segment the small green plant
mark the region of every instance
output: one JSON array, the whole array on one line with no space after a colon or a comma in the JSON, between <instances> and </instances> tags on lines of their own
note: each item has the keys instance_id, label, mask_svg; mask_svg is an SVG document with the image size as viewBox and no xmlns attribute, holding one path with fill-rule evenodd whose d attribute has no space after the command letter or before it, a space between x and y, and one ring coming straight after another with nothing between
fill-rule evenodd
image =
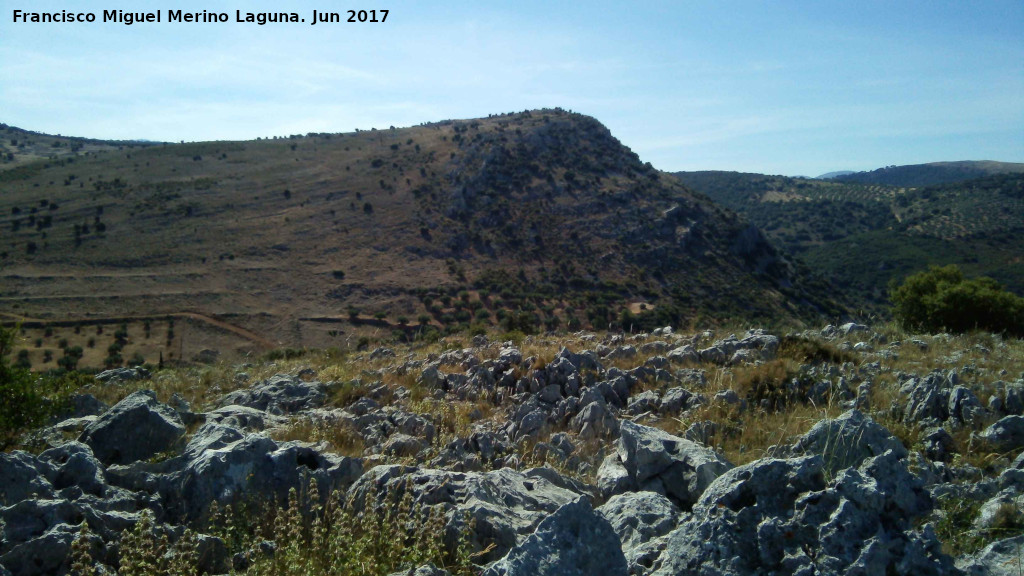
<instances>
[{"instance_id":1,"label":"small green plant","mask_svg":"<svg viewBox=\"0 0 1024 576\"><path fill-rule=\"evenodd\" d=\"M446 521L443 506L424 507L415 503L410 485L380 495L373 483L361 501L337 491L322 498L314 479L307 493L301 494L293 488L284 507L247 506L248 514L233 514L230 507L222 511L213 507L210 517L211 532L224 540L232 550L246 553L252 563L245 573L254 576L316 576L320 575L381 576L428 562L443 567L456 576L469 576L476 573L470 554L469 537L472 522L464 521L461 542L451 551L444 546ZM257 543L268 539L275 543L273 555L259 555Z\"/></svg>"}]
</instances>

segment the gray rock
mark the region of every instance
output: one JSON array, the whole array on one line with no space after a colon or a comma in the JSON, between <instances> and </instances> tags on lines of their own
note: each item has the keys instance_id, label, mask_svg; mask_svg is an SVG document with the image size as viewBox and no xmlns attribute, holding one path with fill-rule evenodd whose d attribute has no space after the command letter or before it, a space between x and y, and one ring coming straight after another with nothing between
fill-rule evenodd
<instances>
[{"instance_id":1,"label":"gray rock","mask_svg":"<svg viewBox=\"0 0 1024 576\"><path fill-rule=\"evenodd\" d=\"M116 368L98 373L95 377L97 381L114 384L115 383L150 379L151 373L147 370L141 367L133 368Z\"/></svg>"},{"instance_id":2,"label":"gray rock","mask_svg":"<svg viewBox=\"0 0 1024 576\"><path fill-rule=\"evenodd\" d=\"M979 434L979 437L995 446L999 451L1009 451L1019 449L1024 447L1024 416L1012 415L1003 418L994 423Z\"/></svg>"},{"instance_id":3,"label":"gray rock","mask_svg":"<svg viewBox=\"0 0 1024 576\"><path fill-rule=\"evenodd\" d=\"M963 571L966 576L1019 576L1024 570L1024 535L996 541L990 544L976 554L959 558L956 563L956 567Z\"/></svg>"},{"instance_id":4,"label":"gray rock","mask_svg":"<svg viewBox=\"0 0 1024 576\"><path fill-rule=\"evenodd\" d=\"M650 412L654 413L659 411L660 399L658 393L653 390L647 390L631 397L627 407L627 412L633 415L637 415Z\"/></svg>"},{"instance_id":5,"label":"gray rock","mask_svg":"<svg viewBox=\"0 0 1024 576\"><path fill-rule=\"evenodd\" d=\"M628 474L632 489L652 491L667 496L683 509L689 509L712 481L732 466L711 449L688 440L673 436L659 429L644 426L625 420L620 424L620 436L616 445L616 455Z\"/></svg>"},{"instance_id":6,"label":"gray rock","mask_svg":"<svg viewBox=\"0 0 1024 576\"><path fill-rule=\"evenodd\" d=\"M865 325L859 324L853 322L849 322L840 326L839 331L842 335L846 336L854 333L863 332L868 332L869 328Z\"/></svg>"},{"instance_id":7,"label":"gray rock","mask_svg":"<svg viewBox=\"0 0 1024 576\"><path fill-rule=\"evenodd\" d=\"M1007 415L1020 415L1024 414L1024 382L1019 381L1015 383L1007 385L1004 390L1003 409Z\"/></svg>"},{"instance_id":8,"label":"gray rock","mask_svg":"<svg viewBox=\"0 0 1024 576\"><path fill-rule=\"evenodd\" d=\"M285 498L289 489L303 487L308 478L316 478L321 492L327 494L336 489L345 489L363 473L361 460L317 452L311 445L295 442L279 444L267 437L251 435L216 449L207 449L188 462L177 478L177 490L181 499L167 504L180 517L193 520L205 513L211 503L229 504L245 494L257 494L279 498Z\"/></svg>"},{"instance_id":9,"label":"gray rock","mask_svg":"<svg viewBox=\"0 0 1024 576\"><path fill-rule=\"evenodd\" d=\"M542 474L526 474L507 468L484 473L469 472L465 473L398 466L377 466L367 471L347 492L361 507L373 484L379 499L396 491L400 494L409 486L413 491L415 502L423 506L442 505L447 510L446 545L453 546L457 542L467 514L475 523L475 530L471 535L471 544L475 550L485 550L493 543L493 548L478 559L482 562L490 562L502 557L532 534L540 522L562 506L579 498L581 494L553 483ZM559 484L572 485L563 479Z\"/></svg>"},{"instance_id":10,"label":"gray rock","mask_svg":"<svg viewBox=\"0 0 1024 576\"><path fill-rule=\"evenodd\" d=\"M941 552L941 544L930 529L914 530L914 521L931 511L931 500L919 481L891 451L865 461L859 469L845 468L831 485L825 482L824 463L818 455L786 460L764 459L727 471L709 486L693 509L693 516L671 533L655 574L661 576L680 574L888 574L942 575L955 573L951 558Z\"/></svg>"},{"instance_id":11,"label":"gray rock","mask_svg":"<svg viewBox=\"0 0 1024 576\"><path fill-rule=\"evenodd\" d=\"M956 386L950 393L948 403L950 418L955 422L963 425L972 426L981 421L985 415L985 410L983 409L980 401L973 391L963 386Z\"/></svg>"},{"instance_id":12,"label":"gray rock","mask_svg":"<svg viewBox=\"0 0 1024 576\"><path fill-rule=\"evenodd\" d=\"M71 442L43 452L39 458L48 461L57 468L53 481L53 487L57 490L74 487L84 493L103 497L107 489L107 480L102 465L87 445L77 442Z\"/></svg>"},{"instance_id":13,"label":"gray rock","mask_svg":"<svg viewBox=\"0 0 1024 576\"><path fill-rule=\"evenodd\" d=\"M401 433L396 433L391 436L383 446L383 453L401 457L415 456L420 453L427 447L427 443L416 437Z\"/></svg>"},{"instance_id":14,"label":"gray rock","mask_svg":"<svg viewBox=\"0 0 1024 576\"><path fill-rule=\"evenodd\" d=\"M54 488L48 477L54 477L56 472L48 463L41 463L29 453L19 451L8 453L0 452L0 506L9 506L28 499L43 498L49 498L53 496Z\"/></svg>"},{"instance_id":15,"label":"gray rock","mask_svg":"<svg viewBox=\"0 0 1024 576\"><path fill-rule=\"evenodd\" d=\"M56 574L65 563L70 551L71 545L74 539L76 529L69 524L59 524L41 535L18 544L5 553L0 558L0 564L8 570L12 576L35 576L43 574Z\"/></svg>"},{"instance_id":16,"label":"gray rock","mask_svg":"<svg viewBox=\"0 0 1024 576\"><path fill-rule=\"evenodd\" d=\"M157 401L154 392L146 390L133 393L114 406L86 428L79 439L89 445L97 458L105 464L127 463L149 458L174 446L185 433L185 428L178 414L171 408Z\"/></svg>"},{"instance_id":17,"label":"gray rock","mask_svg":"<svg viewBox=\"0 0 1024 576\"><path fill-rule=\"evenodd\" d=\"M678 507L664 496L651 492L630 492L614 496L595 511L607 520L618 537L632 575L643 573L653 560L659 556L665 545L663 537L675 529L682 514Z\"/></svg>"},{"instance_id":18,"label":"gray rock","mask_svg":"<svg viewBox=\"0 0 1024 576\"><path fill-rule=\"evenodd\" d=\"M692 394L686 389L679 387L668 388L661 399L659 409L660 413L667 415L678 414L686 405Z\"/></svg>"},{"instance_id":19,"label":"gray rock","mask_svg":"<svg viewBox=\"0 0 1024 576\"><path fill-rule=\"evenodd\" d=\"M306 382L295 376L284 374L278 374L250 388L229 393L220 400L219 406L240 405L275 414L289 414L320 407L326 400L326 384L314 381Z\"/></svg>"},{"instance_id":20,"label":"gray rock","mask_svg":"<svg viewBox=\"0 0 1024 576\"><path fill-rule=\"evenodd\" d=\"M948 390L944 378L941 374L933 373L920 380L912 379L905 384L901 390L910 396L904 417L905 423L918 423L932 419L942 422L948 419L949 415L948 404Z\"/></svg>"},{"instance_id":21,"label":"gray rock","mask_svg":"<svg viewBox=\"0 0 1024 576\"><path fill-rule=\"evenodd\" d=\"M669 360L676 363L696 363L700 361L700 356L692 345L684 345L671 350L667 355Z\"/></svg>"},{"instance_id":22,"label":"gray rock","mask_svg":"<svg viewBox=\"0 0 1024 576\"><path fill-rule=\"evenodd\" d=\"M827 474L834 474L843 469L858 466L866 459L883 454L891 450L899 458L905 458L908 452L901 442L887 429L866 416L858 410L849 410L836 419L825 419L820 421L792 446L790 453L794 455L817 454L822 456Z\"/></svg>"},{"instance_id":23,"label":"gray rock","mask_svg":"<svg viewBox=\"0 0 1024 576\"><path fill-rule=\"evenodd\" d=\"M446 570L441 569L430 563L411 568L407 570L395 572L388 576L451 576L451 573Z\"/></svg>"},{"instance_id":24,"label":"gray rock","mask_svg":"<svg viewBox=\"0 0 1024 576\"><path fill-rule=\"evenodd\" d=\"M578 414L571 419L570 427L579 433L580 438L586 439L608 437L619 430L619 422L603 401L593 401L582 408Z\"/></svg>"},{"instance_id":25,"label":"gray rock","mask_svg":"<svg viewBox=\"0 0 1024 576\"><path fill-rule=\"evenodd\" d=\"M585 499L578 499L561 507L539 524L535 532L498 562L483 572L486 576L628 576L628 566L615 533L607 521L593 510Z\"/></svg>"},{"instance_id":26,"label":"gray rock","mask_svg":"<svg viewBox=\"0 0 1024 576\"><path fill-rule=\"evenodd\" d=\"M698 353L701 361L718 364L725 364L729 358L729 352L718 346L713 346L708 348L700 350Z\"/></svg>"},{"instance_id":27,"label":"gray rock","mask_svg":"<svg viewBox=\"0 0 1024 576\"><path fill-rule=\"evenodd\" d=\"M560 384L550 384L549 385L541 389L538 395L538 399L549 404L556 404L563 398Z\"/></svg>"},{"instance_id":28,"label":"gray rock","mask_svg":"<svg viewBox=\"0 0 1024 576\"><path fill-rule=\"evenodd\" d=\"M922 443L925 455L933 461L942 462L948 462L951 460L955 447L953 438L945 429L937 427L927 430L922 439Z\"/></svg>"}]
</instances>

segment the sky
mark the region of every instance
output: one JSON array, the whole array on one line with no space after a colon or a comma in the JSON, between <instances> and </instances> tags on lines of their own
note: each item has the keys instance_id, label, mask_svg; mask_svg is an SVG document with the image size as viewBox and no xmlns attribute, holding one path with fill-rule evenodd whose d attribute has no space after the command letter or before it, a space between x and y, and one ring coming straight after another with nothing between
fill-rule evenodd
<instances>
[{"instance_id":1,"label":"sky","mask_svg":"<svg viewBox=\"0 0 1024 576\"><path fill-rule=\"evenodd\" d=\"M639 156L661 170L728 170L812 176L835 170L869 170L885 166L956 160L1024 161L1024 1L708 1L564 2L548 0L437 2L387 0L380 3L228 0L151 2L2 0L0 4L0 122L34 131L93 138L174 141L227 140L408 125L555 106L596 117ZM386 22L310 24L313 10L345 13L349 9L389 9ZM94 23L14 23L15 11L95 13ZM307 22L259 25L235 22L236 12L295 12ZM162 23L102 23L103 10L162 11ZM228 13L228 23L168 23L168 10Z\"/></svg>"}]
</instances>

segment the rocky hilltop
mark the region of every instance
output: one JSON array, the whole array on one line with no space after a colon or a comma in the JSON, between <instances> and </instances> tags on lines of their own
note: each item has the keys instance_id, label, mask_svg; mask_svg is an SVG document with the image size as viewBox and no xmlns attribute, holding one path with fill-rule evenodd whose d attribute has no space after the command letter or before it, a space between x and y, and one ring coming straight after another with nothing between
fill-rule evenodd
<instances>
[{"instance_id":1,"label":"rocky hilltop","mask_svg":"<svg viewBox=\"0 0 1024 576\"><path fill-rule=\"evenodd\" d=\"M695 574L1010 574L1019 571L1024 491L1024 349L1020 341L988 336L919 336L849 323L785 335L761 331L678 333L667 327L636 336L582 332L560 338L444 340L431 346L382 348L341 357L327 353L255 363L157 372L126 368L100 374L70 397L64 416L21 439L23 450L0 454L0 575L176 572L275 574L342 573L356 557L365 573L430 575Z\"/></svg>"},{"instance_id":2,"label":"rocky hilltop","mask_svg":"<svg viewBox=\"0 0 1024 576\"><path fill-rule=\"evenodd\" d=\"M440 332L498 325L509 313L522 312L515 323L534 331L557 327L606 329L626 318L637 325L680 324L741 316L757 320L804 318L840 311L823 287L807 283L755 227L643 162L594 118L555 109L343 134L312 134L250 141L144 145L124 142L0 168L0 222L9 241L0 250L0 312L42 328L46 322L157 322L170 315L192 314L214 329L247 343L211 343L204 347L260 350L275 346L336 346L364 326L392 331L427 325ZM198 333L189 338L193 350L147 348L142 354L192 357L211 339ZM36 369L54 365L41 354L31 359ZM87 349L76 333L64 337ZM8 127L15 141L25 134Z\"/></svg>"}]
</instances>

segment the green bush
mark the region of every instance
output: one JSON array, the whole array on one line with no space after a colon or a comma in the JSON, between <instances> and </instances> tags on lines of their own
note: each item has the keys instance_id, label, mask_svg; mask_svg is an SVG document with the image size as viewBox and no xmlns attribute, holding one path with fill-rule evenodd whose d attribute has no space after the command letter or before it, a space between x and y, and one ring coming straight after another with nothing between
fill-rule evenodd
<instances>
[{"instance_id":1,"label":"green bush","mask_svg":"<svg viewBox=\"0 0 1024 576\"><path fill-rule=\"evenodd\" d=\"M943 267L932 267L928 270L908 276L900 286L892 285L889 292L895 318L907 329L933 332L946 331L961 333L977 329L1024 337L1024 299L1006 290L995 280L985 277L966 280L957 266L950 265Z\"/></svg>"},{"instance_id":2,"label":"green bush","mask_svg":"<svg viewBox=\"0 0 1024 576\"><path fill-rule=\"evenodd\" d=\"M44 378L34 375L28 370L19 366L12 366L7 358L14 346L17 329L0 327L0 451L17 443L22 432L41 426L54 414L63 408L63 401L67 396L69 391L60 378Z\"/></svg>"}]
</instances>

